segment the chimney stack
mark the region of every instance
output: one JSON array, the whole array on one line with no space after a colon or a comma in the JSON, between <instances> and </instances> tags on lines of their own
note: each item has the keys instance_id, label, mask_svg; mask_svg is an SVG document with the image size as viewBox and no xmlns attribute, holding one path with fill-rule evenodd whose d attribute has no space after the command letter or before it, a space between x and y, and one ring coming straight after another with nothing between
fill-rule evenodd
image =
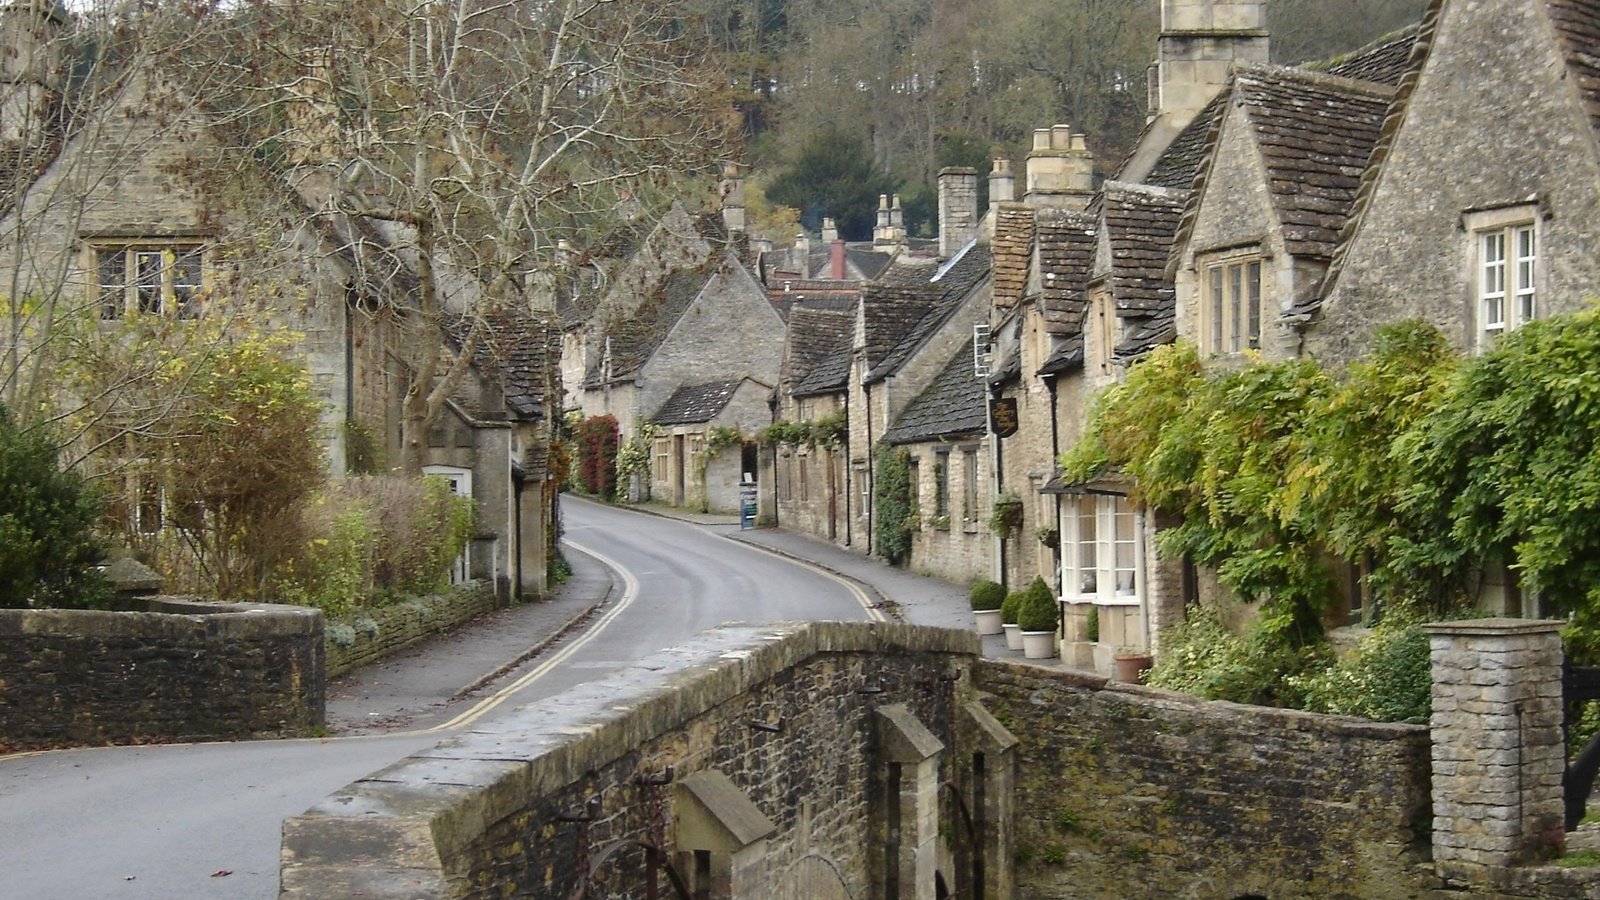
<instances>
[{"instance_id":1,"label":"chimney stack","mask_svg":"<svg viewBox=\"0 0 1600 900\"><path fill-rule=\"evenodd\" d=\"M722 168L722 176L719 186L719 197L724 226L731 238L746 232L747 224L742 167L738 163L726 162Z\"/></svg>"},{"instance_id":2,"label":"chimney stack","mask_svg":"<svg viewBox=\"0 0 1600 900\"><path fill-rule=\"evenodd\" d=\"M796 237L791 253L792 269L799 274L800 279L807 279L811 277L810 262L810 242L808 233L801 231Z\"/></svg>"},{"instance_id":3,"label":"chimney stack","mask_svg":"<svg viewBox=\"0 0 1600 900\"><path fill-rule=\"evenodd\" d=\"M877 215L877 225L874 230L874 250L889 250L905 244L906 234L903 223L903 213L897 193L891 200L890 195L881 195Z\"/></svg>"},{"instance_id":4,"label":"chimney stack","mask_svg":"<svg viewBox=\"0 0 1600 900\"><path fill-rule=\"evenodd\" d=\"M0 93L0 143L13 146L39 138L51 100L60 92L67 70L63 45L68 24L66 9L57 0L10 0L0 12Z\"/></svg>"},{"instance_id":5,"label":"chimney stack","mask_svg":"<svg viewBox=\"0 0 1600 900\"><path fill-rule=\"evenodd\" d=\"M1094 191L1094 156L1088 149L1083 135L1073 133L1069 125L1056 125L1049 129L1037 129L1027 163L1025 202L1036 207L1054 207L1082 211L1087 208Z\"/></svg>"},{"instance_id":6,"label":"chimney stack","mask_svg":"<svg viewBox=\"0 0 1600 900\"><path fill-rule=\"evenodd\" d=\"M992 170L988 177L989 181L989 190L990 212L995 212L1001 203L1015 201L1015 178L1010 159L995 158L992 164Z\"/></svg>"},{"instance_id":7,"label":"chimney stack","mask_svg":"<svg viewBox=\"0 0 1600 900\"><path fill-rule=\"evenodd\" d=\"M1224 86L1235 63L1269 63L1269 40L1264 0L1162 0L1160 33L1155 92L1160 116L1169 120L1174 131L1187 125Z\"/></svg>"},{"instance_id":8,"label":"chimney stack","mask_svg":"<svg viewBox=\"0 0 1600 900\"><path fill-rule=\"evenodd\" d=\"M830 278L835 281L842 281L846 279L846 241L835 239L830 242Z\"/></svg>"},{"instance_id":9,"label":"chimney stack","mask_svg":"<svg viewBox=\"0 0 1600 900\"><path fill-rule=\"evenodd\" d=\"M939 220L939 257L948 260L974 237L979 221L978 209L977 174L975 169L963 167L949 167L940 171L938 178Z\"/></svg>"},{"instance_id":10,"label":"chimney stack","mask_svg":"<svg viewBox=\"0 0 1600 900\"><path fill-rule=\"evenodd\" d=\"M835 219L826 217L822 219L821 228L821 237L824 243L831 244L838 239L838 233Z\"/></svg>"}]
</instances>

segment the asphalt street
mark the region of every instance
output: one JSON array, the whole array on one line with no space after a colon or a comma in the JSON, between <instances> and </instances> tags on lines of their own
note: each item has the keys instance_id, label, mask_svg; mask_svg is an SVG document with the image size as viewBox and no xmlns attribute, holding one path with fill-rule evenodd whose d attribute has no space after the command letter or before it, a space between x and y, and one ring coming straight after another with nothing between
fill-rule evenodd
<instances>
[{"instance_id":1,"label":"asphalt street","mask_svg":"<svg viewBox=\"0 0 1600 900\"><path fill-rule=\"evenodd\" d=\"M491 728L498 715L600 676L723 622L764 623L787 620L859 620L880 615L866 608L872 599L840 577L738 544L698 526L575 500L564 504L568 545L615 566L609 598L582 626L478 690L459 696L460 689L517 656L555 627L548 622L518 623L514 611L367 673L367 681L335 686L344 731L362 726L371 734L323 739L85 749L0 758L0 900L97 900L101 898L269 898L276 897L280 824L338 788L464 727ZM587 591L601 592L604 577L579 579ZM568 596L557 600L580 608L585 598ZM534 603L525 615L552 619Z\"/></svg>"}]
</instances>

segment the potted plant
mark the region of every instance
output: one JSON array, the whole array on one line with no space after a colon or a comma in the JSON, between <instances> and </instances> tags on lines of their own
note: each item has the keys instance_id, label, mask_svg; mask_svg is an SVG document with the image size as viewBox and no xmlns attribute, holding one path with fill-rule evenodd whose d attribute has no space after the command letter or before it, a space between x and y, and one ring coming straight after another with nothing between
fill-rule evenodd
<instances>
[{"instance_id":1,"label":"potted plant","mask_svg":"<svg viewBox=\"0 0 1600 900\"><path fill-rule=\"evenodd\" d=\"M1001 605L1001 619L1008 649L1023 650L1021 631L1017 623L1017 611L1023 596L1022 590L1008 594Z\"/></svg>"},{"instance_id":2,"label":"potted plant","mask_svg":"<svg viewBox=\"0 0 1600 900\"><path fill-rule=\"evenodd\" d=\"M1048 549L1059 550L1060 538L1059 530L1055 527L1051 526L1045 526L1036 530L1036 536L1040 544Z\"/></svg>"},{"instance_id":3,"label":"potted plant","mask_svg":"<svg viewBox=\"0 0 1600 900\"><path fill-rule=\"evenodd\" d=\"M968 596L975 616L978 635L991 635L1003 633L1001 607L1007 595L1003 586L995 582L987 580L979 580L973 584Z\"/></svg>"},{"instance_id":4,"label":"potted plant","mask_svg":"<svg viewBox=\"0 0 1600 900\"><path fill-rule=\"evenodd\" d=\"M1131 646L1118 647L1114 657L1114 663L1118 681L1133 684L1142 684L1146 673L1153 665L1153 658L1147 651Z\"/></svg>"},{"instance_id":5,"label":"potted plant","mask_svg":"<svg viewBox=\"0 0 1600 900\"><path fill-rule=\"evenodd\" d=\"M1013 490L1006 490L995 499L988 525L992 533L1004 540L1011 538L1021 529L1023 522L1023 509L1021 497Z\"/></svg>"},{"instance_id":6,"label":"potted plant","mask_svg":"<svg viewBox=\"0 0 1600 900\"><path fill-rule=\"evenodd\" d=\"M1045 659L1055 655L1055 638L1059 620L1059 606L1042 578L1037 577L1023 593L1017 611L1017 617L1022 639L1025 659Z\"/></svg>"}]
</instances>

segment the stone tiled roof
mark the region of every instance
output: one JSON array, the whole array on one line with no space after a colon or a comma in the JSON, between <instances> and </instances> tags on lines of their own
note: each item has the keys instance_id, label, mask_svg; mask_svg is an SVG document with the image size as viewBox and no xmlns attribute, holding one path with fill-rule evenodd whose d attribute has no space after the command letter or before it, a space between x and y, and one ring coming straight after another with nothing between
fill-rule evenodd
<instances>
[{"instance_id":1,"label":"stone tiled roof","mask_svg":"<svg viewBox=\"0 0 1600 900\"><path fill-rule=\"evenodd\" d=\"M611 381L631 379L651 358L669 333L710 279L720 258L714 255L711 261L701 267L674 270L630 313L604 323L600 333L601 352L591 355L585 386L597 386L603 382L605 349L609 343Z\"/></svg>"},{"instance_id":2,"label":"stone tiled roof","mask_svg":"<svg viewBox=\"0 0 1600 900\"><path fill-rule=\"evenodd\" d=\"M853 307L842 310L814 307L809 303L795 307L791 314L788 335L789 394L798 397L837 392L846 386L855 321Z\"/></svg>"},{"instance_id":3,"label":"stone tiled roof","mask_svg":"<svg viewBox=\"0 0 1600 900\"><path fill-rule=\"evenodd\" d=\"M997 308L1008 309L1021 303L1026 292L1034 237L1035 219L1033 206L1010 202L1000 204L996 215L992 242L993 264L993 303Z\"/></svg>"},{"instance_id":4,"label":"stone tiled roof","mask_svg":"<svg viewBox=\"0 0 1600 900\"><path fill-rule=\"evenodd\" d=\"M1081 369L1084 363L1084 340L1082 334L1071 336L1060 342L1038 370L1038 375L1056 375L1063 374Z\"/></svg>"},{"instance_id":5,"label":"stone tiled roof","mask_svg":"<svg viewBox=\"0 0 1600 900\"><path fill-rule=\"evenodd\" d=\"M545 399L553 361L559 353L559 332L552 322L509 309L490 313L485 317L480 345L472 361L479 373L499 383L506 406L514 418L525 421L540 420L545 417ZM441 324L447 342L456 352L460 351L470 332L471 321L464 317L452 317Z\"/></svg>"},{"instance_id":6,"label":"stone tiled roof","mask_svg":"<svg viewBox=\"0 0 1600 900\"><path fill-rule=\"evenodd\" d=\"M1037 221L1038 249L1040 259L1041 307L1046 333L1058 336L1081 333L1083 318L1086 312L1085 290L1093 265L1095 250L1095 220L1088 215L1061 211L1041 211Z\"/></svg>"},{"instance_id":7,"label":"stone tiled roof","mask_svg":"<svg viewBox=\"0 0 1600 900\"><path fill-rule=\"evenodd\" d=\"M1242 67L1235 73L1232 93L1237 104L1245 110L1266 168L1269 191L1289 254L1331 260L1392 100L1392 92L1382 86L1284 67ZM1184 230L1186 234L1207 179L1206 170L1198 177Z\"/></svg>"},{"instance_id":8,"label":"stone tiled roof","mask_svg":"<svg viewBox=\"0 0 1600 900\"><path fill-rule=\"evenodd\" d=\"M1142 354L1160 343L1167 329L1158 325L1174 315L1175 289L1166 268L1188 192L1111 182L1103 190L1104 221L1111 252L1110 284L1124 336L1115 353L1120 358Z\"/></svg>"},{"instance_id":9,"label":"stone tiled roof","mask_svg":"<svg viewBox=\"0 0 1600 900\"><path fill-rule=\"evenodd\" d=\"M1568 72L1583 104L1593 127L1600 131L1600 0L1545 0L1553 27L1559 37Z\"/></svg>"},{"instance_id":10,"label":"stone tiled roof","mask_svg":"<svg viewBox=\"0 0 1600 900\"><path fill-rule=\"evenodd\" d=\"M679 387L650 419L654 424L668 426L706 423L715 418L727 405L745 379L741 378Z\"/></svg>"},{"instance_id":11,"label":"stone tiled roof","mask_svg":"<svg viewBox=\"0 0 1600 900\"><path fill-rule=\"evenodd\" d=\"M882 277L866 286L862 298L866 330L867 381L873 382L893 375L927 339L946 323L963 301L991 272L991 254L988 245L973 243L968 245L951 261L939 266L898 261L887 269Z\"/></svg>"},{"instance_id":12,"label":"stone tiled roof","mask_svg":"<svg viewBox=\"0 0 1600 900\"><path fill-rule=\"evenodd\" d=\"M969 435L983 432L987 426L987 412L985 382L974 374L970 347L963 346L930 384L906 409L884 435L883 440L891 444L906 444L959 435Z\"/></svg>"},{"instance_id":13,"label":"stone tiled roof","mask_svg":"<svg viewBox=\"0 0 1600 900\"><path fill-rule=\"evenodd\" d=\"M1324 71L1335 76L1371 82L1397 88L1410 66L1412 52L1421 32L1421 24L1417 23L1385 36L1362 48L1334 59L1307 64L1304 69Z\"/></svg>"},{"instance_id":14,"label":"stone tiled roof","mask_svg":"<svg viewBox=\"0 0 1600 900\"><path fill-rule=\"evenodd\" d=\"M1189 189L1207 157L1208 137L1214 124L1220 119L1222 111L1226 108L1226 91L1209 102L1196 116L1172 141L1157 160L1143 183L1159 187Z\"/></svg>"}]
</instances>

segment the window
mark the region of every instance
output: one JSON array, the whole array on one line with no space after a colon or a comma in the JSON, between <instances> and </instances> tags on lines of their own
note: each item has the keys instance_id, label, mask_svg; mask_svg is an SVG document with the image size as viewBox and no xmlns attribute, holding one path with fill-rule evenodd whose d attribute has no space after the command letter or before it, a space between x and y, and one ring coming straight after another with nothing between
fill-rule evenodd
<instances>
[{"instance_id":1,"label":"window","mask_svg":"<svg viewBox=\"0 0 1600 900\"><path fill-rule=\"evenodd\" d=\"M1262 259L1247 257L1226 257L1201 264L1201 281L1203 293L1200 311L1200 343L1204 351L1213 354L1234 354L1249 349L1259 349L1262 319Z\"/></svg>"},{"instance_id":2,"label":"window","mask_svg":"<svg viewBox=\"0 0 1600 900\"><path fill-rule=\"evenodd\" d=\"M963 468L962 499L963 521L969 525L974 525L981 519L978 504L979 489L978 456L977 450L963 450L962 459Z\"/></svg>"},{"instance_id":3,"label":"window","mask_svg":"<svg viewBox=\"0 0 1600 900\"><path fill-rule=\"evenodd\" d=\"M653 442L652 469L652 481L659 483L665 483L668 479L669 468L670 448L671 443L668 437L658 437Z\"/></svg>"},{"instance_id":4,"label":"window","mask_svg":"<svg viewBox=\"0 0 1600 900\"><path fill-rule=\"evenodd\" d=\"M938 453L935 455L934 470L934 516L939 517L949 517L949 453Z\"/></svg>"},{"instance_id":5,"label":"window","mask_svg":"<svg viewBox=\"0 0 1600 900\"><path fill-rule=\"evenodd\" d=\"M911 459L908 464L909 501L912 509L920 511L921 492L920 475L920 462L916 459Z\"/></svg>"},{"instance_id":6,"label":"window","mask_svg":"<svg viewBox=\"0 0 1600 900\"><path fill-rule=\"evenodd\" d=\"M119 319L128 314L172 315L184 319L198 318L202 310L202 247L194 244L173 244L108 247L99 247L94 250L101 318L107 320Z\"/></svg>"},{"instance_id":7,"label":"window","mask_svg":"<svg viewBox=\"0 0 1600 900\"><path fill-rule=\"evenodd\" d=\"M1141 516L1123 496L1077 495L1067 497L1063 505L1066 532L1062 542L1063 590L1065 598L1107 604L1137 604L1140 600L1143 562Z\"/></svg>"},{"instance_id":8,"label":"window","mask_svg":"<svg viewBox=\"0 0 1600 900\"><path fill-rule=\"evenodd\" d=\"M1500 335L1536 317L1538 242L1535 226L1530 221L1502 226L1497 225L1475 231L1477 255L1477 286L1478 346L1483 347Z\"/></svg>"},{"instance_id":9,"label":"window","mask_svg":"<svg viewBox=\"0 0 1600 900\"><path fill-rule=\"evenodd\" d=\"M1091 295L1090 301L1095 350L1100 371L1105 372L1111 371L1118 335L1116 312L1109 288L1101 287L1095 289Z\"/></svg>"}]
</instances>

